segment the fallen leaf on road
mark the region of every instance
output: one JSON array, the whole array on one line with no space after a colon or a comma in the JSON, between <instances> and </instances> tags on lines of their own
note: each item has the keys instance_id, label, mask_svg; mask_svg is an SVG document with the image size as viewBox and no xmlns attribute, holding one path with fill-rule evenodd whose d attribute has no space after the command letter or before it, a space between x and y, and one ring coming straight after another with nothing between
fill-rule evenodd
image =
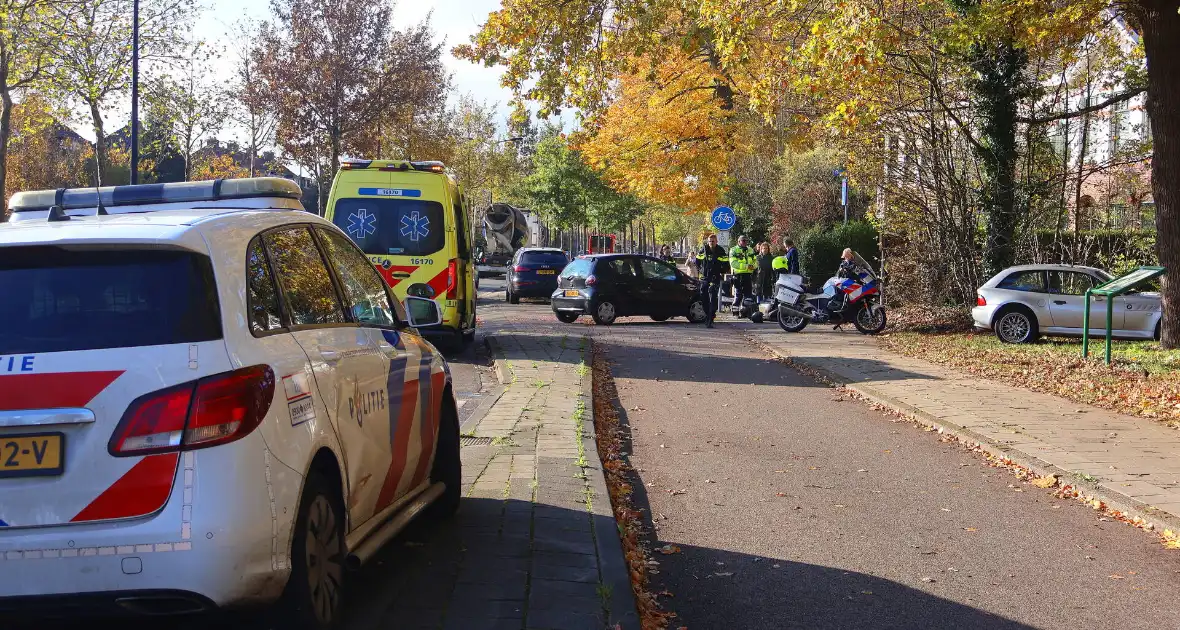
<instances>
[{"instance_id":1,"label":"fallen leaf on road","mask_svg":"<svg viewBox=\"0 0 1180 630\"><path fill-rule=\"evenodd\" d=\"M925 577L921 578L921 581L927 583L931 583L936 582L936 579L932 577Z\"/></svg>"},{"instance_id":2,"label":"fallen leaf on road","mask_svg":"<svg viewBox=\"0 0 1180 630\"><path fill-rule=\"evenodd\" d=\"M688 493L687 492L686 490L673 490L669 489L668 492L673 496L684 494Z\"/></svg>"},{"instance_id":3,"label":"fallen leaf on road","mask_svg":"<svg viewBox=\"0 0 1180 630\"><path fill-rule=\"evenodd\" d=\"M976 532L977 530L976 528L972 527L971 527L964 528L964 531L971 532Z\"/></svg>"},{"instance_id":4,"label":"fallen leaf on road","mask_svg":"<svg viewBox=\"0 0 1180 630\"><path fill-rule=\"evenodd\" d=\"M705 482L703 483L717 483L714 481L709 479L707 479L703 481Z\"/></svg>"},{"instance_id":5,"label":"fallen leaf on road","mask_svg":"<svg viewBox=\"0 0 1180 630\"><path fill-rule=\"evenodd\" d=\"M1113 574L1107 577L1114 579L1125 579L1124 576L1119 575L1117 574Z\"/></svg>"},{"instance_id":6,"label":"fallen leaf on road","mask_svg":"<svg viewBox=\"0 0 1180 630\"><path fill-rule=\"evenodd\" d=\"M946 507L942 508L941 507L941 511L948 512L952 511L948 508L944 508Z\"/></svg>"},{"instance_id":7,"label":"fallen leaf on road","mask_svg":"<svg viewBox=\"0 0 1180 630\"><path fill-rule=\"evenodd\" d=\"M862 473L868 472L868 470L866 469L858 469L857 472Z\"/></svg>"},{"instance_id":8,"label":"fallen leaf on road","mask_svg":"<svg viewBox=\"0 0 1180 630\"><path fill-rule=\"evenodd\" d=\"M777 564L772 564L772 568L778 569L776 568L781 568L781 565Z\"/></svg>"},{"instance_id":9,"label":"fallen leaf on road","mask_svg":"<svg viewBox=\"0 0 1180 630\"><path fill-rule=\"evenodd\" d=\"M1039 488L1050 488L1056 485L1058 481L1054 475L1048 475L1050 476L1041 477L1033 480L1031 484Z\"/></svg>"},{"instance_id":10,"label":"fallen leaf on road","mask_svg":"<svg viewBox=\"0 0 1180 630\"><path fill-rule=\"evenodd\" d=\"M731 577L735 574L732 572L715 572L713 575L720 577Z\"/></svg>"},{"instance_id":11,"label":"fallen leaf on road","mask_svg":"<svg viewBox=\"0 0 1180 630\"><path fill-rule=\"evenodd\" d=\"M666 555L676 554L681 552L681 548L672 544L668 544L658 549L659 553Z\"/></svg>"},{"instance_id":12,"label":"fallen leaf on road","mask_svg":"<svg viewBox=\"0 0 1180 630\"><path fill-rule=\"evenodd\" d=\"M665 444L661 444L660 443L659 448L666 448L666 446Z\"/></svg>"},{"instance_id":13,"label":"fallen leaf on road","mask_svg":"<svg viewBox=\"0 0 1180 630\"><path fill-rule=\"evenodd\" d=\"M834 507L837 508L843 508L847 506L840 504L839 504L835 504Z\"/></svg>"},{"instance_id":14,"label":"fallen leaf on road","mask_svg":"<svg viewBox=\"0 0 1180 630\"><path fill-rule=\"evenodd\" d=\"M645 409L641 407L637 406L636 406L629 409L631 411L644 411Z\"/></svg>"},{"instance_id":15,"label":"fallen leaf on road","mask_svg":"<svg viewBox=\"0 0 1180 630\"><path fill-rule=\"evenodd\" d=\"M776 493L777 498L778 497L784 497L788 496L787 494L780 492Z\"/></svg>"},{"instance_id":16,"label":"fallen leaf on road","mask_svg":"<svg viewBox=\"0 0 1180 630\"><path fill-rule=\"evenodd\" d=\"M809 470L817 470L820 468L816 466L811 466L810 465Z\"/></svg>"},{"instance_id":17,"label":"fallen leaf on road","mask_svg":"<svg viewBox=\"0 0 1180 630\"><path fill-rule=\"evenodd\" d=\"M861 594L871 595L874 593L871 591L867 590L863 590L862 589Z\"/></svg>"},{"instance_id":18,"label":"fallen leaf on road","mask_svg":"<svg viewBox=\"0 0 1180 630\"><path fill-rule=\"evenodd\" d=\"M887 449L882 452L886 453L890 453L893 452L889 449Z\"/></svg>"}]
</instances>

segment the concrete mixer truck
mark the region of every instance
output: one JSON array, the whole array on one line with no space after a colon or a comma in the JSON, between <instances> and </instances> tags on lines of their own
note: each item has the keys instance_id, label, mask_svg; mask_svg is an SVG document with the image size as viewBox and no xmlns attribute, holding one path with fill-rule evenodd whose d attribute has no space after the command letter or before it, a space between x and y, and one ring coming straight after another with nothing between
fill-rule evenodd
<instances>
[{"instance_id":1,"label":"concrete mixer truck","mask_svg":"<svg viewBox=\"0 0 1180 630\"><path fill-rule=\"evenodd\" d=\"M478 273L482 277L505 274L515 252L519 249L530 244L532 234L528 213L505 203L493 203L482 215L482 244L477 237L477 253L476 260Z\"/></svg>"}]
</instances>

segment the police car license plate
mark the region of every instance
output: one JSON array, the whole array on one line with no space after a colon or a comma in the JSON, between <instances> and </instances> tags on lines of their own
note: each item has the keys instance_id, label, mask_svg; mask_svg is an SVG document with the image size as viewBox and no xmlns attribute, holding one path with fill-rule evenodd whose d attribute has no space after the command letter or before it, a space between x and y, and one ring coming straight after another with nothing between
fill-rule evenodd
<instances>
[{"instance_id":1,"label":"police car license plate","mask_svg":"<svg viewBox=\"0 0 1180 630\"><path fill-rule=\"evenodd\" d=\"M555 270L539 270L536 272L540 275L553 275L556 273Z\"/></svg>"},{"instance_id":2,"label":"police car license plate","mask_svg":"<svg viewBox=\"0 0 1180 630\"><path fill-rule=\"evenodd\" d=\"M565 290L564 292L564 296L567 297L579 297L580 295L579 291L577 290Z\"/></svg>"},{"instance_id":3,"label":"police car license plate","mask_svg":"<svg viewBox=\"0 0 1180 630\"><path fill-rule=\"evenodd\" d=\"M800 294L788 288L779 286L777 290L776 297L778 301L790 304L795 303Z\"/></svg>"},{"instance_id":4,"label":"police car license plate","mask_svg":"<svg viewBox=\"0 0 1180 630\"><path fill-rule=\"evenodd\" d=\"M21 435L0 436L0 478L59 475L64 471L64 434L57 432Z\"/></svg>"}]
</instances>

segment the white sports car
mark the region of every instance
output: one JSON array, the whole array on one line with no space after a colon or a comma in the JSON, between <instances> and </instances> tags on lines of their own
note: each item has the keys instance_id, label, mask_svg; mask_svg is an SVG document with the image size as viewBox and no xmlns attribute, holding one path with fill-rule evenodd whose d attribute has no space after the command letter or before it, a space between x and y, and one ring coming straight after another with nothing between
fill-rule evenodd
<instances>
[{"instance_id":1,"label":"white sports car","mask_svg":"<svg viewBox=\"0 0 1180 630\"><path fill-rule=\"evenodd\" d=\"M1001 341L1008 343L1025 343L1034 341L1041 335L1082 336L1085 310L1085 291L1113 279L1106 271L1091 267L1064 265L1023 265L1005 269L977 290L977 305L972 311L975 327L984 330L993 330ZM1128 339L1158 339L1162 314L1160 294L1143 292L1127 294L1114 298L1113 321L1113 336ZM1090 306L1090 336L1105 335L1107 304L1105 298L1094 296Z\"/></svg>"}]
</instances>

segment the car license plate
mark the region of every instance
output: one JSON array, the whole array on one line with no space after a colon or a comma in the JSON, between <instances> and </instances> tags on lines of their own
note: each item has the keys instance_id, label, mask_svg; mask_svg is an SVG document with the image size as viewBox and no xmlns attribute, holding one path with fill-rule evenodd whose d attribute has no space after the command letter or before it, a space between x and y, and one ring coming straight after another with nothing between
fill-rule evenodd
<instances>
[{"instance_id":1,"label":"car license plate","mask_svg":"<svg viewBox=\"0 0 1180 630\"><path fill-rule=\"evenodd\" d=\"M64 469L64 434L56 432L35 434L0 436L0 478L15 477L60 475Z\"/></svg>"},{"instance_id":2,"label":"car license plate","mask_svg":"<svg viewBox=\"0 0 1180 630\"><path fill-rule=\"evenodd\" d=\"M577 290L565 290L564 292L564 296L567 297L579 297L581 293Z\"/></svg>"},{"instance_id":3,"label":"car license plate","mask_svg":"<svg viewBox=\"0 0 1180 630\"><path fill-rule=\"evenodd\" d=\"M553 275L556 273L555 270L539 270L536 272L540 275Z\"/></svg>"},{"instance_id":4,"label":"car license plate","mask_svg":"<svg viewBox=\"0 0 1180 630\"><path fill-rule=\"evenodd\" d=\"M794 304L800 294L785 287L779 287L776 296L778 301L790 304Z\"/></svg>"}]
</instances>

